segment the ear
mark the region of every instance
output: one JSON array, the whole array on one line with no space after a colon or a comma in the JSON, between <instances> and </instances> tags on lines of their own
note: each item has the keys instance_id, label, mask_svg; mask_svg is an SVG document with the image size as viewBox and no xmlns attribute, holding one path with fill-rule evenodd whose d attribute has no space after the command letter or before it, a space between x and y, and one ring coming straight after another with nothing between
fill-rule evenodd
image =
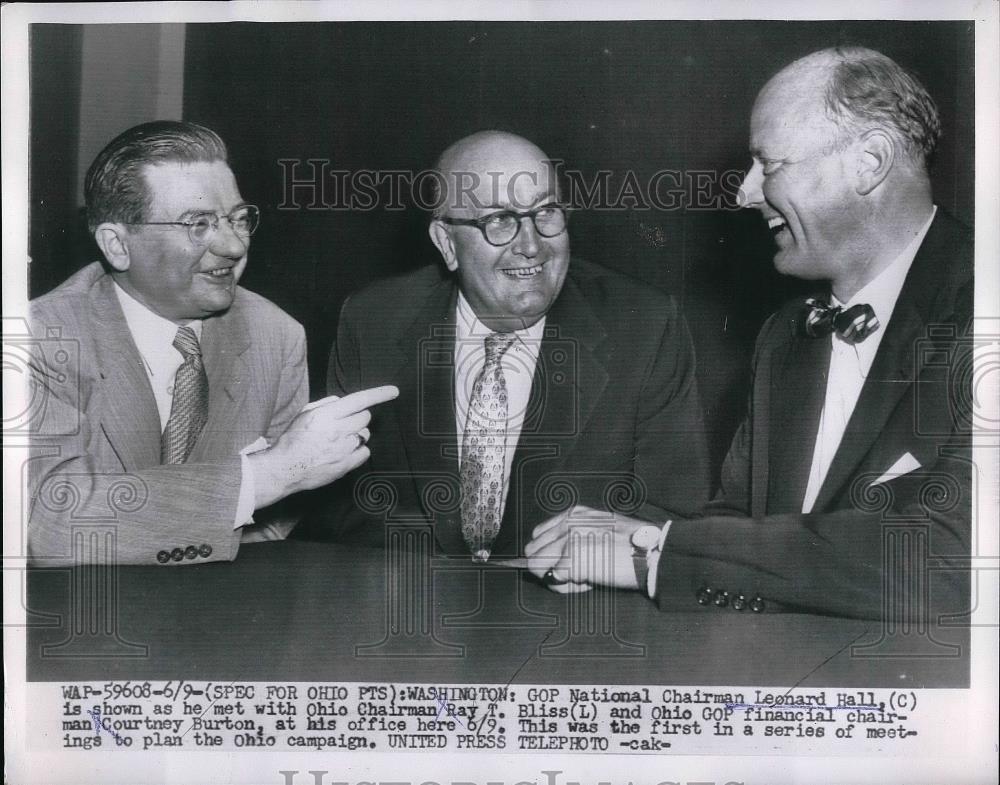
<instances>
[{"instance_id":1,"label":"ear","mask_svg":"<svg viewBox=\"0 0 1000 785\"><path fill-rule=\"evenodd\" d=\"M95 229L94 236L96 242L111 267L118 272L124 272L130 268L130 256L127 241L127 231L123 225L116 223L102 223Z\"/></svg>"},{"instance_id":2,"label":"ear","mask_svg":"<svg viewBox=\"0 0 1000 785\"><path fill-rule=\"evenodd\" d=\"M436 220L431 222L429 229L429 234L432 241L441 254L448 270L454 272L458 269L457 256L451 234L445 225L439 221Z\"/></svg>"},{"instance_id":3,"label":"ear","mask_svg":"<svg viewBox=\"0 0 1000 785\"><path fill-rule=\"evenodd\" d=\"M858 178L856 189L859 194L866 195L871 192L884 181L893 168L895 153L895 144L893 140L885 131L875 129L869 131L862 135L858 142L857 174Z\"/></svg>"}]
</instances>

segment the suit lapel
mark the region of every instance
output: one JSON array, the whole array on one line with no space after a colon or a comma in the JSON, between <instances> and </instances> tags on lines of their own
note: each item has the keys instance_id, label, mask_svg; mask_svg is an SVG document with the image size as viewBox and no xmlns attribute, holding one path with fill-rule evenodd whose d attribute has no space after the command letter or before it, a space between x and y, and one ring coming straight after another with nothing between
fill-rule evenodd
<instances>
[{"instance_id":1,"label":"suit lapel","mask_svg":"<svg viewBox=\"0 0 1000 785\"><path fill-rule=\"evenodd\" d=\"M948 265L942 261L949 251L941 217L936 217L912 264L881 343L841 442L813 508L820 512L839 494L884 430L888 421L905 393L909 391L919 370L915 364L914 348L927 323L933 319L934 301L948 286Z\"/></svg>"},{"instance_id":2,"label":"suit lapel","mask_svg":"<svg viewBox=\"0 0 1000 785\"><path fill-rule=\"evenodd\" d=\"M514 455L502 527L494 550L500 552L518 554L530 535L530 525L549 517L549 511L540 511L536 492L543 477L561 468L575 447L608 383L608 376L603 348L607 333L571 275L548 314L534 374L528 408Z\"/></svg>"},{"instance_id":3,"label":"suit lapel","mask_svg":"<svg viewBox=\"0 0 1000 785\"><path fill-rule=\"evenodd\" d=\"M458 506L440 510L432 503L439 495L423 493L429 483L442 480L454 486L456 494L460 494L457 437L454 397L454 356L456 336L455 311L457 288L450 280L444 280L433 287L409 329L405 331L399 343L401 366L399 377L399 426L418 497L425 513L434 523L434 530L439 543L446 552L462 552L465 546L462 538Z\"/></svg>"},{"instance_id":4,"label":"suit lapel","mask_svg":"<svg viewBox=\"0 0 1000 785\"><path fill-rule=\"evenodd\" d=\"M95 346L101 390L105 402L101 409L100 427L126 470L137 470L160 464L160 422L156 404L145 368L113 289L114 283L110 276L103 276L93 290L92 301L97 327Z\"/></svg>"},{"instance_id":5,"label":"suit lapel","mask_svg":"<svg viewBox=\"0 0 1000 785\"><path fill-rule=\"evenodd\" d=\"M785 357L773 365L770 396L772 405L768 415L771 426L768 438L770 455L767 494L767 513L800 512L808 480L820 417L824 403L831 350L830 340L826 338L816 339L804 336L801 326L803 315L789 320L790 337Z\"/></svg>"},{"instance_id":6,"label":"suit lapel","mask_svg":"<svg viewBox=\"0 0 1000 785\"><path fill-rule=\"evenodd\" d=\"M209 383L209 416L187 462L204 461L216 455L229 455L248 445L233 443L233 439L239 440L246 431L239 426L250 384L249 373L244 356L250 346L249 333L243 312L233 309L227 312L204 320L201 341L203 359Z\"/></svg>"}]
</instances>

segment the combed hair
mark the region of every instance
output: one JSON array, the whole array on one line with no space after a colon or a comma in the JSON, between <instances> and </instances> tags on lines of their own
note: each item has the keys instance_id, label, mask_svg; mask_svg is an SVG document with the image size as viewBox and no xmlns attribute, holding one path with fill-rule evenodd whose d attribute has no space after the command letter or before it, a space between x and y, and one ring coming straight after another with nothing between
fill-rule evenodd
<instances>
[{"instance_id":1,"label":"combed hair","mask_svg":"<svg viewBox=\"0 0 1000 785\"><path fill-rule=\"evenodd\" d=\"M154 121L132 127L115 138L99 153L87 171L84 186L88 225L92 233L103 222L137 223L147 220L152 198L142 173L143 166L171 162L183 163L228 161L228 152L225 143L214 131L194 123L174 121Z\"/></svg>"},{"instance_id":2,"label":"combed hair","mask_svg":"<svg viewBox=\"0 0 1000 785\"><path fill-rule=\"evenodd\" d=\"M832 119L843 131L856 135L874 127L882 128L892 135L913 162L925 165L934 151L941 133L940 119L936 105L924 87L914 75L883 54L865 47L840 47L832 51L839 62L834 66L825 96L827 109Z\"/></svg>"}]
</instances>

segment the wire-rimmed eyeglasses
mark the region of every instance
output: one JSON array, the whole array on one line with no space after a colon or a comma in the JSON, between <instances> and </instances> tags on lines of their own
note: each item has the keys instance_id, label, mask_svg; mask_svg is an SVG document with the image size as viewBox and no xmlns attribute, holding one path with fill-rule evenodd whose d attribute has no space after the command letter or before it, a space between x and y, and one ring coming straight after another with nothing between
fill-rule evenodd
<instances>
[{"instance_id":1,"label":"wire-rimmed eyeglasses","mask_svg":"<svg viewBox=\"0 0 1000 785\"><path fill-rule=\"evenodd\" d=\"M566 230L568 217L568 208L556 203L548 203L532 210L520 212L505 210L474 219L462 219L445 216L437 219L446 224L464 226L473 226L480 230L487 242L495 246L503 246L513 241L519 233L522 220L529 217L539 235L548 238L558 236Z\"/></svg>"},{"instance_id":2,"label":"wire-rimmed eyeglasses","mask_svg":"<svg viewBox=\"0 0 1000 785\"><path fill-rule=\"evenodd\" d=\"M196 213L186 220L166 222L130 222L126 225L183 226L187 228L190 240L195 245L205 245L209 244L217 231L221 220L227 220L233 232L240 238L246 238L253 234L259 225L260 217L260 210L256 205L246 204L238 207L227 214L221 215L211 212Z\"/></svg>"}]
</instances>

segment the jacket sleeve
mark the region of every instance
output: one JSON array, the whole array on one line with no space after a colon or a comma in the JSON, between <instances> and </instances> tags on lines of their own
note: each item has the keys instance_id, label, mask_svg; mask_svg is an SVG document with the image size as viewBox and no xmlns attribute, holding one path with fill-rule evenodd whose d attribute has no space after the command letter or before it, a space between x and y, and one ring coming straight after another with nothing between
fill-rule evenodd
<instances>
[{"instance_id":1,"label":"jacket sleeve","mask_svg":"<svg viewBox=\"0 0 1000 785\"><path fill-rule=\"evenodd\" d=\"M36 352L31 364L30 396L41 403L39 415L33 423L28 471L28 551L30 560L39 565L94 563L185 565L236 558L242 532L234 527L241 476L241 462L237 453L218 461L154 466L135 471L123 471L121 462L102 460L91 447L101 439L99 422L92 418L93 395L84 395L79 385L59 384L60 370L52 366L43 352ZM304 335L299 325L288 348L266 436L271 441L281 434L308 398Z\"/></svg>"},{"instance_id":2,"label":"jacket sleeve","mask_svg":"<svg viewBox=\"0 0 1000 785\"><path fill-rule=\"evenodd\" d=\"M970 453L969 414L942 401L934 409L933 460L916 471L874 486L872 477L858 476L851 487L850 504L830 512L750 516L753 419L756 400L738 433L724 465L722 490L700 519L673 521L657 571L657 602L663 610L721 609L731 613L734 606L746 609L754 599L759 610L795 611L871 619L920 619L968 611L969 578L961 560L970 554L973 466ZM902 415L914 438L918 438L915 391ZM917 379L912 388L937 384L927 376ZM951 376L967 362L956 356ZM958 403L972 396L958 395Z\"/></svg>"}]
</instances>

